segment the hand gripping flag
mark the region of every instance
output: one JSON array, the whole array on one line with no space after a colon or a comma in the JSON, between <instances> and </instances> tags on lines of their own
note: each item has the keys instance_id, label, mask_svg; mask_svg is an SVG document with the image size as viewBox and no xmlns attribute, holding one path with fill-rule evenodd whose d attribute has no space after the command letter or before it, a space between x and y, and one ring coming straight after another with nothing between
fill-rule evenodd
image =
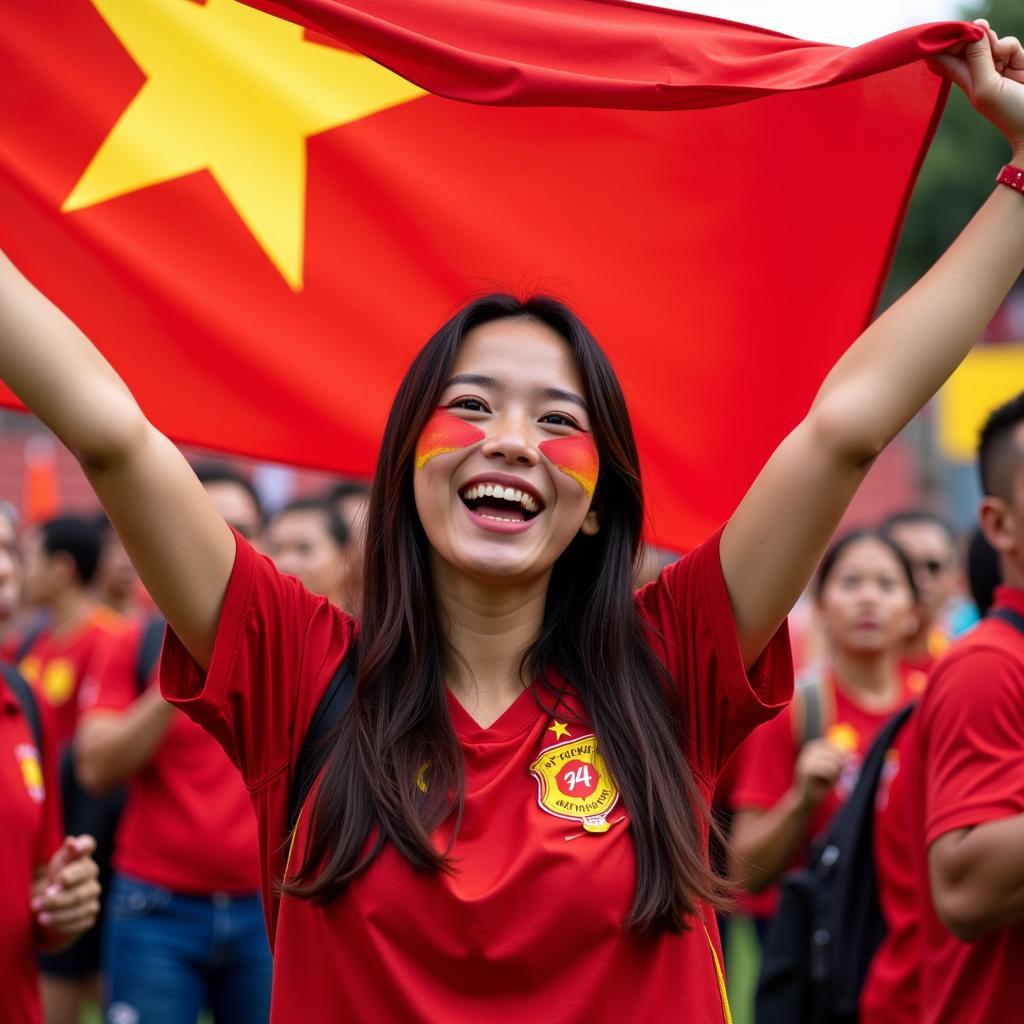
<instances>
[{"instance_id":1,"label":"hand gripping flag","mask_svg":"<svg viewBox=\"0 0 1024 1024\"><path fill-rule=\"evenodd\" d=\"M801 418L826 370L865 325L876 302L911 186L945 98L945 87L921 58L979 34L971 25L943 24L915 28L854 49L803 42L760 29L609 0L295 0L244 4L229 0L39 0L7 5L0 17L0 59L7 84L0 106L0 246L108 354L156 425L178 440L273 460L356 473L371 471L384 417L403 369L426 337L467 299L492 290L549 291L569 301L590 325L616 364L632 408L644 466L655 538L679 548L693 544L729 514L778 440Z\"/></svg>"}]
</instances>

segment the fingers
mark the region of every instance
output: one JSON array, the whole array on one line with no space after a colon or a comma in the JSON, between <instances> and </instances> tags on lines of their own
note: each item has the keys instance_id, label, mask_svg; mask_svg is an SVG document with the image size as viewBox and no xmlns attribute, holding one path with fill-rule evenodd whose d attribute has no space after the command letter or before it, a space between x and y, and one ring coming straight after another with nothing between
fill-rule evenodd
<instances>
[{"instance_id":1,"label":"fingers","mask_svg":"<svg viewBox=\"0 0 1024 1024\"><path fill-rule=\"evenodd\" d=\"M88 930L95 922L99 912L99 902L98 898L87 900L68 909L43 913L36 916L41 926L70 935L74 935Z\"/></svg>"},{"instance_id":2,"label":"fingers","mask_svg":"<svg viewBox=\"0 0 1024 1024\"><path fill-rule=\"evenodd\" d=\"M965 58L971 81L971 86L967 93L976 95L980 91L993 88L998 82L1000 75L996 68L994 53L987 22L982 25L986 31L979 40L969 43L965 50ZM982 24L983 20L977 23Z\"/></svg>"}]
</instances>

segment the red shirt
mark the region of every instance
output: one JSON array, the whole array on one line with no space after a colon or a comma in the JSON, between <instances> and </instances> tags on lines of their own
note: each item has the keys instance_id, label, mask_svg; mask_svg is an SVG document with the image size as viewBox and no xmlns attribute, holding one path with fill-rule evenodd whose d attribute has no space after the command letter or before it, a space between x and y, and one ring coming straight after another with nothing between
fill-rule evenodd
<instances>
[{"instance_id":1,"label":"red shirt","mask_svg":"<svg viewBox=\"0 0 1024 1024\"><path fill-rule=\"evenodd\" d=\"M979 1024L1020 1019L1024 949L1024 922L993 931L968 944L953 937L935 916L931 898L927 853L929 845L948 832L1024 813L1024 637L1010 625L988 617L948 652L935 670L919 710L915 743L908 749L904 770L911 790L909 827L922 932L921 1021ZM997 588L994 608L1005 607L1024 615L1024 591L1003 587Z\"/></svg>"},{"instance_id":2,"label":"red shirt","mask_svg":"<svg viewBox=\"0 0 1024 1024\"><path fill-rule=\"evenodd\" d=\"M260 882L256 820L246 785L217 742L202 728L183 715L176 714L153 758L129 784L125 807L119 823L113 863L116 870L176 891L201 895L221 891L234 894L257 892ZM138 664L144 624L135 622L109 641L99 656L83 706L83 715L99 711L123 711L139 697Z\"/></svg>"},{"instance_id":3,"label":"red shirt","mask_svg":"<svg viewBox=\"0 0 1024 1024\"><path fill-rule=\"evenodd\" d=\"M913 792L907 781L907 771L901 769L907 760L910 747L916 743L916 710L900 731L888 755L879 784L874 839L874 853L879 902L888 931L870 966L860 1002L860 1020L866 1024L916 1024L920 1019L921 915L917 902L916 879L907 824Z\"/></svg>"},{"instance_id":4,"label":"red shirt","mask_svg":"<svg viewBox=\"0 0 1024 1024\"><path fill-rule=\"evenodd\" d=\"M858 779L861 763L878 731L901 706L920 691L923 680L917 673L901 673L903 686L899 699L886 710L865 708L837 682L830 672L823 685L823 706L825 737L849 752L850 757L840 778L827 795L809 814L804 844L789 867L796 868L805 864L810 843L825 830L837 811L852 793ZM794 722L794 707L790 706L770 722L756 730L742 748L733 802L735 809L770 810L791 787L802 740L802 722ZM758 916L771 916L777 907L778 887L774 886L766 891L750 896L743 904Z\"/></svg>"},{"instance_id":5,"label":"red shirt","mask_svg":"<svg viewBox=\"0 0 1024 1024\"><path fill-rule=\"evenodd\" d=\"M37 694L53 711L56 745L60 748L71 742L74 735L79 709L79 692L82 681L93 666L98 651L106 640L122 627L123 621L119 615L104 606L96 606L78 627L66 633L56 633L50 628L40 634L18 666Z\"/></svg>"},{"instance_id":6,"label":"red shirt","mask_svg":"<svg viewBox=\"0 0 1024 1024\"><path fill-rule=\"evenodd\" d=\"M30 903L30 890L35 869L46 865L62 840L59 794L55 776L55 753L51 717L45 707L39 707L44 732L45 764L42 768L40 754L27 720L5 681L0 677L0 847L0 999L4 1024L41 1024L36 961L36 935Z\"/></svg>"},{"instance_id":7,"label":"red shirt","mask_svg":"<svg viewBox=\"0 0 1024 1024\"><path fill-rule=\"evenodd\" d=\"M330 1021L588 1021L703 1022L724 1020L715 918L708 908L688 932L644 941L631 938L621 928L633 900L635 866L629 825L611 780L593 763L587 730L549 718L527 689L492 727L481 729L449 694L450 715L465 754L466 792L463 823L452 855L459 868L451 874L417 873L390 847L328 907L276 896L271 883L282 876L290 772L319 699L353 639L354 622L321 598L315 598L240 539L209 671L205 676L172 635L168 635L160 674L164 694L217 735L239 767L253 794L260 828L264 896L276 964L271 1018L276 1024ZM707 800L720 766L747 732L790 698L793 673L784 626L749 675L744 671L715 536L638 593L636 606L689 708L687 755ZM615 822L607 832L592 835L557 811L575 801ZM307 818L302 816L293 857L303 856ZM578 784L587 801L571 796Z\"/></svg>"}]
</instances>

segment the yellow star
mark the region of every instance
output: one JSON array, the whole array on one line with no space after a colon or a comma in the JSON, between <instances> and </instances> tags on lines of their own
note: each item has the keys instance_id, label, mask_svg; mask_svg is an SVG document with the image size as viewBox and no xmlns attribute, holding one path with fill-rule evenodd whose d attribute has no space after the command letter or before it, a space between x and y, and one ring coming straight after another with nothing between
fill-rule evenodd
<instances>
[{"instance_id":1,"label":"yellow star","mask_svg":"<svg viewBox=\"0 0 1024 1024\"><path fill-rule=\"evenodd\" d=\"M304 40L302 28L230 0L208 0L204 6L188 0L91 0L148 79L120 117L61 207L66 213L203 169L210 173L262 248L294 290L302 288L306 177L306 141L309 136L425 95L422 90L367 58Z\"/></svg>"},{"instance_id":2,"label":"yellow star","mask_svg":"<svg viewBox=\"0 0 1024 1024\"><path fill-rule=\"evenodd\" d=\"M551 731L555 733L555 738L559 739L570 734L566 724L558 721L553 721L553 724L549 727L547 731Z\"/></svg>"}]
</instances>

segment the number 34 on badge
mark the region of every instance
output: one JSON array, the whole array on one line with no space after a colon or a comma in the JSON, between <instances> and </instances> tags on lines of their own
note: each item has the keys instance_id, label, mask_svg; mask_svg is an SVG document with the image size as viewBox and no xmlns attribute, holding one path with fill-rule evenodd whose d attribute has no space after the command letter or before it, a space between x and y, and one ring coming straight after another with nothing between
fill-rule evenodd
<instances>
[{"instance_id":1,"label":"number 34 on badge","mask_svg":"<svg viewBox=\"0 0 1024 1024\"><path fill-rule=\"evenodd\" d=\"M618 802L619 792L603 759L596 749L596 738L592 733L575 738L569 738L543 749L529 768L539 784L538 803L542 810L557 817L573 821L582 826L585 832L566 836L567 841L586 833L603 833L624 819L625 814L609 822L608 816ZM558 737L571 735L565 723L555 722L549 729Z\"/></svg>"}]
</instances>

